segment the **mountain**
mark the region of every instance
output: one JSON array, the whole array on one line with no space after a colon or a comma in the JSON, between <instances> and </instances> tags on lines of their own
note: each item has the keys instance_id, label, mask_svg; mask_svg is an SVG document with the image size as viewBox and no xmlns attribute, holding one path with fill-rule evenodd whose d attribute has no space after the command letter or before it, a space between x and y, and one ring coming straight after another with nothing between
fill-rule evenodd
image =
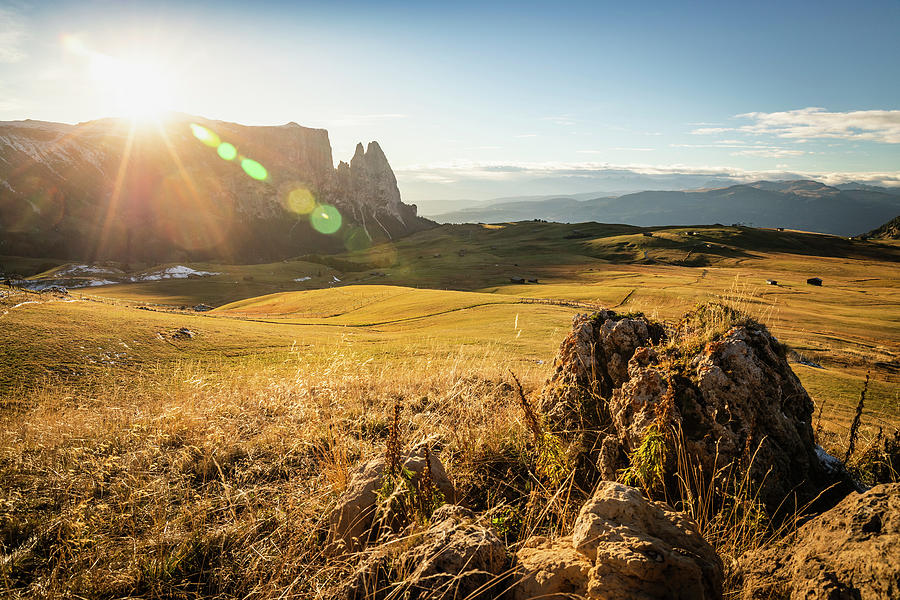
<instances>
[{"instance_id":1,"label":"mountain","mask_svg":"<svg viewBox=\"0 0 900 600\"><path fill-rule=\"evenodd\" d=\"M886 193L900 195L900 188L890 188L881 186L877 186L858 182L850 182L836 185L834 187L841 190L862 190Z\"/></svg>"},{"instance_id":2,"label":"mountain","mask_svg":"<svg viewBox=\"0 0 900 600\"><path fill-rule=\"evenodd\" d=\"M897 214L900 209L900 194L868 189L839 189L815 181L795 180L774 182L764 181L718 188L686 191L649 191L583 201L560 197L536 202L496 203L433 216L439 222L492 222L540 219L565 222L595 221L609 223L624 223L641 226L745 222L758 227L781 227L844 235L855 235L869 230Z\"/></svg>"},{"instance_id":3,"label":"mountain","mask_svg":"<svg viewBox=\"0 0 900 600\"><path fill-rule=\"evenodd\" d=\"M875 239L886 239L895 240L900 239L900 216L897 216L879 227L865 234L865 237Z\"/></svg>"},{"instance_id":4,"label":"mountain","mask_svg":"<svg viewBox=\"0 0 900 600\"><path fill-rule=\"evenodd\" d=\"M334 166L327 130L306 128L294 123L278 126L248 126L173 113L158 126L137 127L129 120L105 119L73 125L35 121L0 122L0 254L95 260L151 262L220 259L236 262L255 262L299 255L311 251L339 251L401 236L435 225L417 216L415 205L404 205L388 160L377 143L359 144L351 161Z\"/></svg>"}]
</instances>

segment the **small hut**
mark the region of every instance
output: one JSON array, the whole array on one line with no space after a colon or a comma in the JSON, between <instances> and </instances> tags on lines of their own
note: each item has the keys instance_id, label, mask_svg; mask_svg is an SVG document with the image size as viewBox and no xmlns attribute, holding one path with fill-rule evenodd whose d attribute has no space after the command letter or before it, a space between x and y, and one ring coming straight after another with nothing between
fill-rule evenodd
<instances>
[{"instance_id":1,"label":"small hut","mask_svg":"<svg viewBox=\"0 0 900 600\"><path fill-rule=\"evenodd\" d=\"M778 284L777 280L771 279L767 279L766 282L768 285L777 286Z\"/></svg>"},{"instance_id":2,"label":"small hut","mask_svg":"<svg viewBox=\"0 0 900 600\"><path fill-rule=\"evenodd\" d=\"M807 279L806 283L810 285L817 286L821 286L823 285L823 281L821 278L817 277L813 277Z\"/></svg>"}]
</instances>

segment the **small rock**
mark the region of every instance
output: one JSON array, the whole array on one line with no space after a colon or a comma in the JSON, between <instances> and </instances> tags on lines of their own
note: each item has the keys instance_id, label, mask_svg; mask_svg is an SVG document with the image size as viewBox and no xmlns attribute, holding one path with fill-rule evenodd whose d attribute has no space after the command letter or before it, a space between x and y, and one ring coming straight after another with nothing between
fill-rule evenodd
<instances>
[{"instance_id":1,"label":"small rock","mask_svg":"<svg viewBox=\"0 0 900 600\"><path fill-rule=\"evenodd\" d=\"M509 556L503 543L490 529L476 522L474 514L463 506L445 505L435 510L431 518L431 524L426 530L418 532L407 530L403 538L388 542L368 550L365 559L338 594L347 600L376 600L388 597L415 600L451 600L467 598L500 598L508 587Z\"/></svg>"},{"instance_id":2,"label":"small rock","mask_svg":"<svg viewBox=\"0 0 900 600\"><path fill-rule=\"evenodd\" d=\"M517 563L518 583L514 590L514 598L523 600L534 598L540 598L548 600L561 600L570 598L576 594L584 594L587 590L592 563L572 546L571 536L552 541L538 536L527 541L525 546L516 553Z\"/></svg>"},{"instance_id":3,"label":"small rock","mask_svg":"<svg viewBox=\"0 0 900 600\"><path fill-rule=\"evenodd\" d=\"M378 500L378 492L384 483L382 478L385 467L385 458L381 456L361 464L351 476L347 487L329 518L328 544L326 552L331 555L355 551L377 540L379 533L374 526ZM455 502L455 491L440 460L431 454L431 467L432 477L435 485L449 503ZM404 457L402 466L418 477L425 471L424 448L415 449ZM381 520L387 523L391 522L391 515L382 515Z\"/></svg>"},{"instance_id":4,"label":"small rock","mask_svg":"<svg viewBox=\"0 0 900 600\"><path fill-rule=\"evenodd\" d=\"M517 554L519 583L514 590L516 600L535 598L563 598L573 594L603 600L649 600L659 598L678 600L709 600L722 598L723 566L715 551L702 537L691 520L663 504L646 500L637 489L617 483L605 481L600 483L592 498L582 507L571 536L551 542L541 539L529 540Z\"/></svg>"}]
</instances>

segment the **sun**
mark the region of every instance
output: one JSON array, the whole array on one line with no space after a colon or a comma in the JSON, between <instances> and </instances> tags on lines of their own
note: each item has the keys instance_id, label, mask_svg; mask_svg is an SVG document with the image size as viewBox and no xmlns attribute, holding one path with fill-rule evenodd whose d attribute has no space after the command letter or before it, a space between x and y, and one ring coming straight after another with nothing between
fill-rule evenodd
<instances>
[{"instance_id":1,"label":"sun","mask_svg":"<svg viewBox=\"0 0 900 600\"><path fill-rule=\"evenodd\" d=\"M151 120L170 108L171 96L171 87L164 70L157 65L139 60L117 59L103 56L92 60L90 71L92 77L107 95L113 106L113 110L120 115L142 120Z\"/></svg>"},{"instance_id":2,"label":"sun","mask_svg":"<svg viewBox=\"0 0 900 600\"><path fill-rule=\"evenodd\" d=\"M62 40L65 48L83 60L86 67L87 80L108 110L113 114L109 116L127 117L139 121L154 121L171 108L173 97L173 89L168 69L145 54L133 56L113 56L89 49L77 38L67 36Z\"/></svg>"}]
</instances>

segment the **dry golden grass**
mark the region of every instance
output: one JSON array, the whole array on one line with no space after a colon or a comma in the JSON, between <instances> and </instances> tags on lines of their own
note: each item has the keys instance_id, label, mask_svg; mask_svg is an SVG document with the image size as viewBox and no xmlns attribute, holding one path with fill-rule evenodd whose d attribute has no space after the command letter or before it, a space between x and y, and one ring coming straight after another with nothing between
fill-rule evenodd
<instances>
[{"instance_id":1,"label":"dry golden grass","mask_svg":"<svg viewBox=\"0 0 900 600\"><path fill-rule=\"evenodd\" d=\"M393 396L403 398L402 440L407 443L431 436L463 492L481 457L507 455L525 432L521 413L502 372L508 363L500 356L486 356L477 362L465 358L426 372L396 364L361 363L336 352L312 364L295 355L238 369L187 361L106 384L103 393L81 394L59 384L42 388L25 411L4 414L0 423L0 552L0 590L10 597L317 597L326 592L341 566L325 566L318 541L323 514L347 482L349 470L361 460L382 452ZM522 372L527 385L535 385L534 373Z\"/></svg>"},{"instance_id":2,"label":"dry golden grass","mask_svg":"<svg viewBox=\"0 0 900 600\"><path fill-rule=\"evenodd\" d=\"M680 344L702 344L751 313L797 351L796 357L824 363L825 369L793 364L823 413L818 441L831 453L842 457L866 367L876 362L851 467L870 473L900 416L896 373L896 264L859 259L752 255L700 269L667 264L598 266L597 260L561 260L550 246L533 261L541 286L495 286L526 253L486 239L509 256L471 249L462 268L456 259L425 268L417 260L391 264L390 283L455 285L474 274L467 286L487 293L342 288L276 296L252 315L274 321L263 323L221 316L134 310L134 300L193 302L195 295L233 293L230 287L207 289L205 280L192 281L186 290L139 288L129 303L112 300L14 307L19 296L0 302L0 324L16 342L0 348L0 383L0 596L47 598L323 598L344 578L353 560L326 562L320 553L323 520L358 463L383 452L395 397L402 401L400 438L405 447L430 438L466 503L485 514L512 549L529 535L567 533L587 491L578 489L563 445L553 438L535 437L507 370L515 371L527 394L544 382L555 345L564 337L573 309L520 303L523 296L619 305L621 312L640 310L675 327L685 309L710 298L738 310L709 312L682 333ZM739 473L728 474L736 502L714 511L713 493L694 477L688 457L679 457L684 496L673 499L694 514L706 536L728 560L778 533L766 529ZM801 278L813 265L828 277L825 289L808 289ZM199 332L195 340L175 343L164 335L183 325ZM778 287L742 284L762 280L763 273L783 281ZM125 342L129 360L111 364L109 354L122 351ZM458 242L451 240L443 252L454 257ZM488 232L501 237L515 232L509 227ZM116 298L128 286L103 291ZM399 244L400 254L422 252ZM280 322L308 318L305 324Z\"/></svg>"}]
</instances>

